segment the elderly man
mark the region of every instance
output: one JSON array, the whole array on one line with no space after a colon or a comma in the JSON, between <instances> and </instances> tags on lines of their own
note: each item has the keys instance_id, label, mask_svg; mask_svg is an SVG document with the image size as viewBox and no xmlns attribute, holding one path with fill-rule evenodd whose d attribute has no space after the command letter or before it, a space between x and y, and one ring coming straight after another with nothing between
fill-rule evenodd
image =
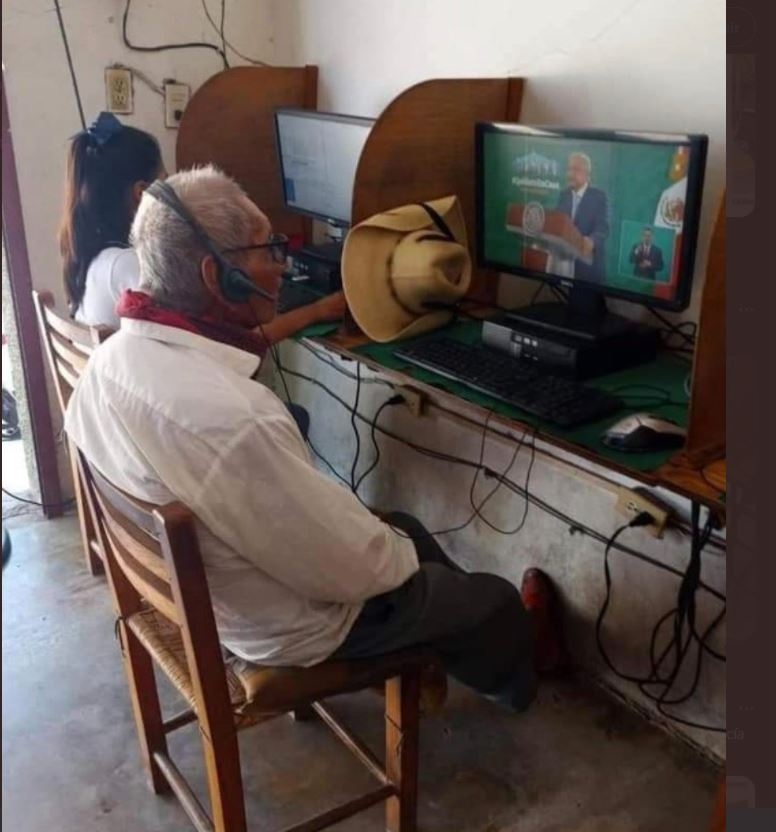
<instances>
[{"instance_id":1,"label":"elderly man","mask_svg":"<svg viewBox=\"0 0 776 832\"><path fill-rule=\"evenodd\" d=\"M140 292L129 292L120 305L121 330L96 351L71 399L65 429L95 467L113 483L138 498L159 504L178 499L194 511L221 641L232 653L249 661L278 665L312 665L332 656L354 658L424 643L436 649L450 673L476 689L522 709L530 702L535 689L532 623L514 586L494 575L465 573L452 563L417 522L397 516L392 527L363 507L353 494L315 469L297 427L282 402L267 388L253 380L262 350L250 330L271 320L283 269L284 239L273 234L269 220L232 180L210 166L177 174L144 194L131 233L141 266ZM561 647L554 628L552 587L535 569L525 582L541 651L540 659L554 661ZM234 290L234 269L242 270L242 295Z\"/></svg>"}]
</instances>

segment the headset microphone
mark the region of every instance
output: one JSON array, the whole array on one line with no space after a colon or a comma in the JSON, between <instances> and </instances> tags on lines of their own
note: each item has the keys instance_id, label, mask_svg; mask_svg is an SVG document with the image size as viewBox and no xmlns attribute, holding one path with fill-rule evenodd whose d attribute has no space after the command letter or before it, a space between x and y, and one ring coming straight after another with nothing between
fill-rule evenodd
<instances>
[{"instance_id":1,"label":"headset microphone","mask_svg":"<svg viewBox=\"0 0 776 832\"><path fill-rule=\"evenodd\" d=\"M221 291L226 300L233 303L246 303L253 294L270 301L276 301L278 297L255 284L246 273L228 261L218 250L205 231L188 210L172 187L164 181L156 180L147 189L147 193L166 205L188 224L201 244L214 259L218 268L218 280Z\"/></svg>"}]
</instances>

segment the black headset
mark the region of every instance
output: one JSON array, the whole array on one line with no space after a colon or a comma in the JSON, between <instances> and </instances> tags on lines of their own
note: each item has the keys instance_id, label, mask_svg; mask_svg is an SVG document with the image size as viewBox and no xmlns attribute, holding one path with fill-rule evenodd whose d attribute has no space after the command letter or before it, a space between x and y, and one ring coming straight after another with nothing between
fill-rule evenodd
<instances>
[{"instance_id":1,"label":"black headset","mask_svg":"<svg viewBox=\"0 0 776 832\"><path fill-rule=\"evenodd\" d=\"M257 286L246 273L228 261L218 249L169 184L157 179L147 188L146 193L163 203L188 224L200 243L215 260L218 270L218 283L224 298L231 303L246 303L254 293L269 301L276 301L278 297Z\"/></svg>"}]
</instances>

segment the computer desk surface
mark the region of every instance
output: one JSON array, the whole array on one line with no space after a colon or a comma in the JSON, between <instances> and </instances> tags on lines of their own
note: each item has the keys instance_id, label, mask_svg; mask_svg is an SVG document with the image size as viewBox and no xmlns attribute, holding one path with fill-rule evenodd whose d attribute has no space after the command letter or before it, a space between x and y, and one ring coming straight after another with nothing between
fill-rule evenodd
<instances>
[{"instance_id":1,"label":"computer desk surface","mask_svg":"<svg viewBox=\"0 0 776 832\"><path fill-rule=\"evenodd\" d=\"M342 357L363 363L397 385L409 385L424 392L431 406L438 405L448 412L456 412L463 418L484 425L486 417L494 428L500 425L518 433L518 439L528 428L545 443L650 486L664 488L711 508L724 524L726 505L726 459L717 460L702 469L692 468L680 452L673 450L645 453L623 453L606 447L601 441L602 434L611 424L629 413L653 411L686 425L689 405L684 389L684 382L691 369L689 362L668 353L660 355L655 362L584 382L617 393L628 404L621 413L571 430L565 430L532 417L524 412L428 371L410 365L393 355L397 343L378 344L359 334L349 334L335 328L319 327L306 330L299 336ZM478 341L481 323L468 320L445 328L445 335L470 343Z\"/></svg>"}]
</instances>

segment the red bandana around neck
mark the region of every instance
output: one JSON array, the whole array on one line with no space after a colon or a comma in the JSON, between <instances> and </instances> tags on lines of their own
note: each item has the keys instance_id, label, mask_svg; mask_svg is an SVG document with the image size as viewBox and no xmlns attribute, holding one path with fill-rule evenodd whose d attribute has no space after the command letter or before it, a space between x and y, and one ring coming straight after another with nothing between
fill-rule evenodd
<instances>
[{"instance_id":1,"label":"red bandana around neck","mask_svg":"<svg viewBox=\"0 0 776 832\"><path fill-rule=\"evenodd\" d=\"M268 346L264 340L245 328L206 317L198 318L158 306L152 297L143 292L126 289L116 305L116 311L119 317L147 321L185 330L253 354L263 358Z\"/></svg>"}]
</instances>

